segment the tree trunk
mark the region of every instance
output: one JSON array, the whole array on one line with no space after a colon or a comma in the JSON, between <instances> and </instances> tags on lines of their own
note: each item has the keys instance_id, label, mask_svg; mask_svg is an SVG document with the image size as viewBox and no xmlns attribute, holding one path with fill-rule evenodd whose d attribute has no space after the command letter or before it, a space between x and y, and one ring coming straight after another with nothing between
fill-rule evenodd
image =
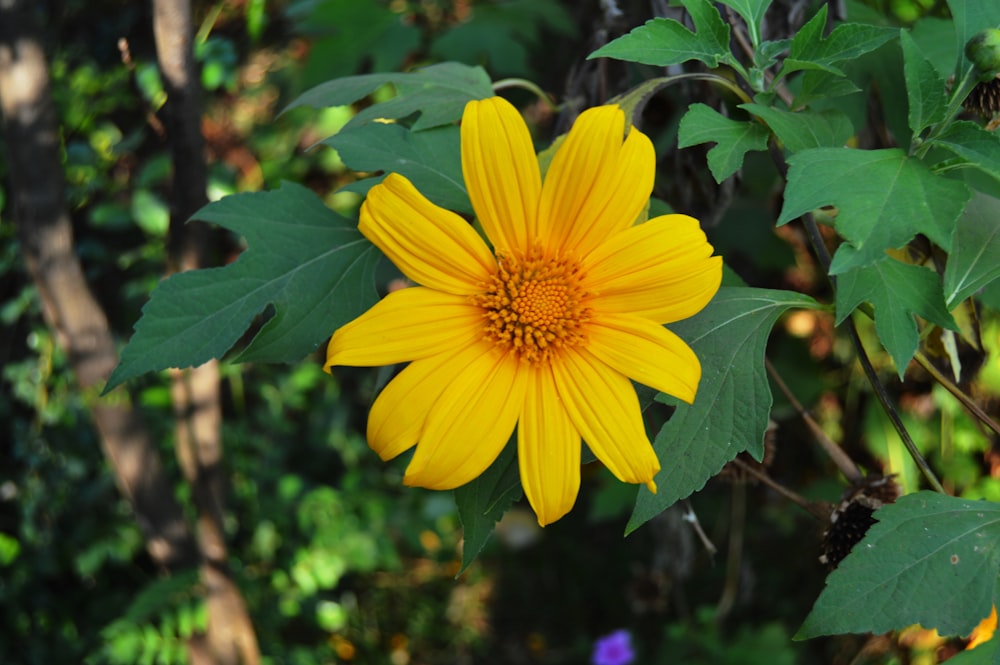
<instances>
[{"instance_id":1,"label":"tree trunk","mask_svg":"<svg viewBox=\"0 0 1000 665\"><path fill-rule=\"evenodd\" d=\"M255 665L260 661L257 640L243 598L230 573L223 525L225 489L222 467L223 451L219 368L216 360L196 368L172 372L172 395L175 413L177 453L185 476L191 484L198 517L198 541L201 557L201 578L206 591L208 629L204 644L208 657L205 662L217 665ZM174 166L170 229L168 240L168 272L175 272L211 266L213 234L206 224L186 221L206 203L207 175L199 98L200 87L193 56L190 0L153 0L155 36L158 60L166 88L165 122Z\"/></svg>"},{"instance_id":2,"label":"tree trunk","mask_svg":"<svg viewBox=\"0 0 1000 665\"><path fill-rule=\"evenodd\" d=\"M104 453L112 465L118 485L131 504L144 535L149 554L156 563L170 571L192 566L198 558L195 542L163 469L153 440L139 410L133 407L124 389L101 400L97 397L118 358L105 314L91 292L74 251L72 228L64 196L64 180L59 157L59 131L50 93L48 69L41 44L35 32L28 0L1 0L0 5L0 108L9 162L10 192L22 255L42 301L45 318L68 357L99 432Z\"/></svg>"}]
</instances>

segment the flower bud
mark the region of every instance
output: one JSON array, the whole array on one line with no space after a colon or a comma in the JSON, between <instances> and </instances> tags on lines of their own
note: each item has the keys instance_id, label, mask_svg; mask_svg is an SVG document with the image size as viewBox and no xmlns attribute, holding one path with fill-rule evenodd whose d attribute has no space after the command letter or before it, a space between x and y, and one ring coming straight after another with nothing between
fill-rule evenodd
<instances>
[{"instance_id":1,"label":"flower bud","mask_svg":"<svg viewBox=\"0 0 1000 665\"><path fill-rule=\"evenodd\" d=\"M981 80L987 80L995 76L1000 70L1000 30L993 28L981 31L970 39L965 48L965 55L974 65Z\"/></svg>"}]
</instances>

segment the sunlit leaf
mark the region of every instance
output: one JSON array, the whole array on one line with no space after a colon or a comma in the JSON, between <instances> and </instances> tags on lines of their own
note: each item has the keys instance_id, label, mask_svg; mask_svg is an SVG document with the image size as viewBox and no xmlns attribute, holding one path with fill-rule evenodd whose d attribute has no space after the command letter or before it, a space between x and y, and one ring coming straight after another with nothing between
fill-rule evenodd
<instances>
[{"instance_id":1,"label":"sunlit leaf","mask_svg":"<svg viewBox=\"0 0 1000 665\"><path fill-rule=\"evenodd\" d=\"M731 57L729 46L731 28L722 19L715 7L707 0L681 0L691 16L697 31L692 31L674 19L656 18L605 45L589 55L588 59L606 57L658 66L666 66L697 59L712 68L717 67L720 61Z\"/></svg>"},{"instance_id":2,"label":"sunlit leaf","mask_svg":"<svg viewBox=\"0 0 1000 665\"><path fill-rule=\"evenodd\" d=\"M764 365L764 352L773 324L781 314L791 308L819 308L818 304L808 296L792 292L741 287L723 287L707 307L694 317L669 326L695 350L702 364L702 376L694 404L688 405L661 394L657 399L676 406L676 410L653 441L662 469L655 478L658 494L641 489L626 531L632 531L677 501L698 490L728 462L744 449L759 460L764 453L763 438L769 419L772 397Z\"/></svg>"},{"instance_id":3,"label":"sunlit leaf","mask_svg":"<svg viewBox=\"0 0 1000 665\"><path fill-rule=\"evenodd\" d=\"M435 203L447 209L472 213L462 174L460 154L460 130L452 125L421 131L410 131L396 124L372 123L345 129L323 142L336 149L345 165L352 170L371 172L379 171L400 173L410 179L420 192Z\"/></svg>"},{"instance_id":4,"label":"sunlit leaf","mask_svg":"<svg viewBox=\"0 0 1000 665\"><path fill-rule=\"evenodd\" d=\"M481 67L471 67L458 63L446 62L429 66L412 72L373 74L346 77L325 82L305 92L289 105L288 109L303 105L321 108L350 104L364 97L383 85L390 83L396 87L396 96L387 101L375 104L358 112L348 123L348 127L366 123L376 119L401 119L419 111L420 115L413 125L414 130L425 129L455 122L461 117L466 103L471 100L488 98L494 94L489 77Z\"/></svg>"},{"instance_id":5,"label":"sunlit leaf","mask_svg":"<svg viewBox=\"0 0 1000 665\"><path fill-rule=\"evenodd\" d=\"M373 273L379 254L350 221L329 210L313 192L297 184L284 183L280 190L234 195L205 206L193 217L218 224L246 237L249 247L235 262L222 268L199 270L177 274L162 282L154 291L104 391L143 373L167 368L196 366L225 354L248 329L256 316L273 306L273 314L239 359L272 362L296 362L317 348L338 327L355 317L376 301Z\"/></svg>"},{"instance_id":6,"label":"sunlit leaf","mask_svg":"<svg viewBox=\"0 0 1000 665\"><path fill-rule=\"evenodd\" d=\"M1000 503L970 500L924 491L902 497L895 503L885 505L874 514L877 522L829 576L825 587L796 637L802 639L837 633L880 633L917 624L945 635L967 635L989 612L996 599L997 576L1000 571Z\"/></svg>"},{"instance_id":7,"label":"sunlit leaf","mask_svg":"<svg viewBox=\"0 0 1000 665\"><path fill-rule=\"evenodd\" d=\"M722 182L741 167L746 153L750 151L766 151L769 134L767 129L758 123L732 120L723 116L709 106L699 103L691 106L681 121L678 131L678 147L683 148L707 142L714 142L718 144L708 151L707 158L709 168L717 182Z\"/></svg>"},{"instance_id":8,"label":"sunlit leaf","mask_svg":"<svg viewBox=\"0 0 1000 665\"><path fill-rule=\"evenodd\" d=\"M873 264L848 270L840 276L836 295L837 321L838 326L861 303L867 301L874 306L875 326L880 340L893 359L901 379L919 344L918 327L913 315L918 315L947 329L958 330L957 325L945 305L940 277L930 269L901 262L887 256Z\"/></svg>"},{"instance_id":9,"label":"sunlit leaf","mask_svg":"<svg viewBox=\"0 0 1000 665\"><path fill-rule=\"evenodd\" d=\"M835 223L837 230L857 251L837 251L830 272L836 274L854 267L868 265L882 258L886 249L901 247L920 232L945 249L950 248L955 222L972 193L964 183L935 175L920 161L909 157L900 149L860 150L841 148L819 148L803 151L791 156L784 205L777 224L782 225L803 214L824 206L833 205L838 207Z\"/></svg>"}]
</instances>

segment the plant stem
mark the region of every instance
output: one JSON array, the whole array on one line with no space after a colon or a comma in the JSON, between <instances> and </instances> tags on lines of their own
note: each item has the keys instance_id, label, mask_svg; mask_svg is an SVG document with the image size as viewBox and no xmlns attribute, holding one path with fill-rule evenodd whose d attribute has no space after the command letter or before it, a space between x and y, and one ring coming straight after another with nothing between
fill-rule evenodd
<instances>
[{"instance_id":1,"label":"plant stem","mask_svg":"<svg viewBox=\"0 0 1000 665\"><path fill-rule=\"evenodd\" d=\"M877 399L896 430L908 452L922 472L932 488L941 493L946 493L940 482L916 447L886 389L874 368L862 343L853 320L848 318L845 323L851 340L866 377L872 387ZM829 274L831 258L814 217L810 212L800 217L818 259L832 286L836 289L836 277ZM784 158L772 141L769 147L773 160L784 178L787 174L787 165Z\"/></svg>"},{"instance_id":2,"label":"plant stem","mask_svg":"<svg viewBox=\"0 0 1000 665\"><path fill-rule=\"evenodd\" d=\"M839 445L827 436L820 426L797 399L769 360L765 358L765 366L770 377L790 402L807 425L821 447L847 479L853 484L860 482L863 476L860 470L854 462L843 450Z\"/></svg>"},{"instance_id":3,"label":"plant stem","mask_svg":"<svg viewBox=\"0 0 1000 665\"><path fill-rule=\"evenodd\" d=\"M866 377L872 386L876 396L904 444L908 452L934 490L942 493L946 493L943 487L916 446L905 427L898 412L892 402L884 385L879 378L863 346L852 318L845 321Z\"/></svg>"}]
</instances>

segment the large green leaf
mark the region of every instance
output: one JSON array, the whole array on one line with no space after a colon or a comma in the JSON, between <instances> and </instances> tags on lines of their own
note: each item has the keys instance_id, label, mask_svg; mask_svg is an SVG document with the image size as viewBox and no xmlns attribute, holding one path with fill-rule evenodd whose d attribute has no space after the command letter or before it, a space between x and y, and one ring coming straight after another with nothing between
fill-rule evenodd
<instances>
[{"instance_id":1,"label":"large green leaf","mask_svg":"<svg viewBox=\"0 0 1000 665\"><path fill-rule=\"evenodd\" d=\"M706 482L739 453L746 450L759 460L763 454L763 437L768 424L772 397L764 365L764 352L771 329L777 318L789 308L819 308L818 304L808 296L792 292L741 287L722 287L709 305L697 315L669 327L691 345L702 363L702 376L694 404L688 405L661 394L658 400L676 405L676 410L652 443L663 467L655 479L658 489L657 495L641 489L626 531L632 531L677 501L702 488Z\"/></svg>"},{"instance_id":2,"label":"large green leaf","mask_svg":"<svg viewBox=\"0 0 1000 665\"><path fill-rule=\"evenodd\" d=\"M516 444L513 436L501 454L485 472L469 483L456 489L454 494L463 528L463 542L462 563L459 575L473 562L486 543L496 523L511 505L522 496L522 491L516 454Z\"/></svg>"},{"instance_id":3,"label":"large green leaf","mask_svg":"<svg viewBox=\"0 0 1000 665\"><path fill-rule=\"evenodd\" d=\"M766 151L770 132L757 122L738 121L726 118L707 105L698 103L691 106L680 122L678 133L678 147L683 148L707 142L714 142L718 144L708 151L707 158L709 168L717 182L722 182L741 167L746 153L750 151Z\"/></svg>"},{"instance_id":4,"label":"large green leaf","mask_svg":"<svg viewBox=\"0 0 1000 665\"><path fill-rule=\"evenodd\" d=\"M946 306L951 309L971 295L1000 277L1000 200L977 192L956 224L952 247L944 273L944 292Z\"/></svg>"},{"instance_id":5,"label":"large green leaf","mask_svg":"<svg viewBox=\"0 0 1000 665\"><path fill-rule=\"evenodd\" d=\"M849 118L841 111L834 109L819 112L808 110L793 112L777 108L755 104L743 104L739 106L764 121L781 141L789 152L794 153L811 148L824 147L842 147L854 133L854 128Z\"/></svg>"},{"instance_id":6,"label":"large green leaf","mask_svg":"<svg viewBox=\"0 0 1000 665\"><path fill-rule=\"evenodd\" d=\"M323 142L336 149L345 165L355 171L372 171L395 172L404 175L430 200L447 209L471 213L472 209L463 179L460 154L460 129L456 126L450 125L422 131L411 131L396 124L372 123L345 129Z\"/></svg>"},{"instance_id":7,"label":"large green leaf","mask_svg":"<svg viewBox=\"0 0 1000 665\"><path fill-rule=\"evenodd\" d=\"M588 56L588 58L607 57L657 66L667 66L697 59L712 68L732 57L729 49L730 27L722 19L715 7L707 0L681 0L690 14L696 29L694 33L674 19L656 18L603 46Z\"/></svg>"},{"instance_id":8,"label":"large green leaf","mask_svg":"<svg viewBox=\"0 0 1000 665\"><path fill-rule=\"evenodd\" d=\"M1000 137L995 134L972 122L966 121L958 121L950 125L941 135L934 138L929 142L946 149L955 154L967 164L980 170L995 179L1000 180Z\"/></svg>"},{"instance_id":9,"label":"large green leaf","mask_svg":"<svg viewBox=\"0 0 1000 665\"><path fill-rule=\"evenodd\" d=\"M874 514L877 522L830 575L825 588L796 636L801 639L830 634L871 632L877 634L918 623L946 635L966 635L987 615L996 599L997 576L1000 569L1000 505L991 502L967 500L924 491L902 497L895 503L885 505Z\"/></svg>"},{"instance_id":10,"label":"large green leaf","mask_svg":"<svg viewBox=\"0 0 1000 665\"><path fill-rule=\"evenodd\" d=\"M294 362L316 349L336 328L358 315L377 300L372 275L380 253L360 234L353 223L328 209L314 193L298 184L284 183L280 190L232 195L204 207L193 217L222 226L246 237L249 247L235 262L222 268L199 270L172 275L155 289L104 391L143 373L174 367L196 366L225 354L250 326L255 317L273 307L273 314L239 359L272 362Z\"/></svg>"},{"instance_id":11,"label":"large green leaf","mask_svg":"<svg viewBox=\"0 0 1000 665\"><path fill-rule=\"evenodd\" d=\"M379 118L400 119L419 112L420 116L413 124L413 130L425 129L454 122L460 118L467 102L474 99L484 99L494 95L489 77L481 67L473 67L453 62L445 62L407 73L388 73L353 76L327 81L305 92L290 104L288 108L306 105L319 108L339 106L353 103L385 84L394 84L397 94L393 98L361 110L347 123L347 127L363 124Z\"/></svg>"},{"instance_id":12,"label":"large green leaf","mask_svg":"<svg viewBox=\"0 0 1000 665\"><path fill-rule=\"evenodd\" d=\"M899 29L854 23L841 23L824 39L823 34L827 20L827 7L824 3L819 12L796 33L791 42L788 58L783 63L782 76L797 70L820 70L844 76L843 71L835 65L845 61L854 60L888 42L899 34Z\"/></svg>"},{"instance_id":13,"label":"large green leaf","mask_svg":"<svg viewBox=\"0 0 1000 665\"><path fill-rule=\"evenodd\" d=\"M908 32L904 31L900 34L904 60L904 75L909 106L908 118L909 126L915 137L927 127L944 119L947 106L946 86L934 65L925 58L919 47Z\"/></svg>"},{"instance_id":14,"label":"large green leaf","mask_svg":"<svg viewBox=\"0 0 1000 665\"><path fill-rule=\"evenodd\" d=\"M880 260L886 249L901 247L920 232L941 246L949 250L954 224L972 193L964 183L935 175L920 161L909 157L899 148L869 151L841 148L816 148L791 155L784 205L777 225L782 225L805 213L830 204L838 207L835 224L838 231L854 248L855 252L838 251L831 266L831 275Z\"/></svg>"},{"instance_id":15,"label":"large green leaf","mask_svg":"<svg viewBox=\"0 0 1000 665\"><path fill-rule=\"evenodd\" d=\"M893 359L901 379L919 344L919 334L915 314L946 328L957 331L957 326L945 304L940 277L930 269L901 262L886 256L873 264L852 269L842 274L837 282L836 305L838 326L862 302L870 302L874 307L876 332Z\"/></svg>"}]
</instances>

